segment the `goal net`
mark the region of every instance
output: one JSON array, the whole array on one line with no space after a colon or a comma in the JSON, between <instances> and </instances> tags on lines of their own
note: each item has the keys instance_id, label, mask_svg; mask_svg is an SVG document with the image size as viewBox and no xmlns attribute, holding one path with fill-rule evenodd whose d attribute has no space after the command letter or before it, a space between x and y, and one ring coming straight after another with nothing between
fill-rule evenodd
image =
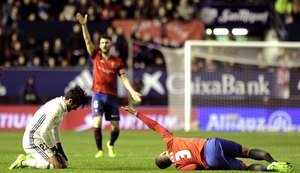
<instances>
[{"instance_id":1,"label":"goal net","mask_svg":"<svg viewBox=\"0 0 300 173\"><path fill-rule=\"evenodd\" d=\"M260 131L286 131L297 130L298 126L293 125L292 121L294 114L299 114L297 109L299 105L296 100L299 100L299 88L298 83L299 79L300 55L300 44L288 42L233 42L203 41L186 41L184 51L184 86L184 97L180 97L184 103L185 130L189 130L192 128L190 115L193 107L199 108L198 112L202 112L201 117L198 117L198 123L204 123L197 126L201 129L206 130ZM275 113L267 113L273 111ZM277 118L272 119L272 116Z\"/></svg>"},{"instance_id":2,"label":"goal net","mask_svg":"<svg viewBox=\"0 0 300 173\"><path fill-rule=\"evenodd\" d=\"M300 127L293 125L291 114L300 114L300 108L298 111L298 102L300 98L300 75L298 71L300 66L300 43L282 42L234 42L228 41L224 42L216 41L186 41L184 48L175 49L149 45L148 48L160 50L165 60L167 77L164 82L168 93L168 103L169 115L178 117L178 129L184 129L188 131L195 128L200 130L241 131L287 131L300 129ZM300 124L300 117L295 122Z\"/></svg>"}]
</instances>

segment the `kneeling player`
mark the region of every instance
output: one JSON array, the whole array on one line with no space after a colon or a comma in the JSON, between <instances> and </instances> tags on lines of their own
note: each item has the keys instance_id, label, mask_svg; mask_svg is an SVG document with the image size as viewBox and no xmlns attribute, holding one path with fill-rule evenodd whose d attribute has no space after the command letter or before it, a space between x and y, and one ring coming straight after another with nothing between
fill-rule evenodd
<instances>
[{"instance_id":1,"label":"kneeling player","mask_svg":"<svg viewBox=\"0 0 300 173\"><path fill-rule=\"evenodd\" d=\"M15 162L10 165L9 169L16 169L26 167L32 167L42 169L67 168L68 164L68 159L64 152L63 148L61 144L60 135L60 126L63 119L66 114L72 110L76 110L78 107L87 105L90 99L82 88L76 86L72 88L63 96L55 98L49 101L40 108L38 109L28 125L27 126L23 138L23 148L28 155L20 154ZM57 143L53 145L53 139Z\"/></svg>"}]
</instances>

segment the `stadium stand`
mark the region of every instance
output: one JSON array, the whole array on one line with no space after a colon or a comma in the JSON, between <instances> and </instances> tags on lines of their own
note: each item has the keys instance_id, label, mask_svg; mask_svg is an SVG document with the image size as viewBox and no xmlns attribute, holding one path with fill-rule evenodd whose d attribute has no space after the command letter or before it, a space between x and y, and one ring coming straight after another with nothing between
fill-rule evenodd
<instances>
[{"instance_id":1,"label":"stadium stand","mask_svg":"<svg viewBox=\"0 0 300 173\"><path fill-rule=\"evenodd\" d=\"M162 69L166 68L165 59L160 51L152 48L147 45L157 45L170 48L182 47L184 45L172 42L165 34L164 27L161 28L161 40L155 39L153 35L147 33L143 35L138 32L133 32L128 36L124 28L113 26L113 21L118 20L133 20L137 21L146 20L157 21L165 26L172 21L179 21L183 23L187 23L193 20L198 20L204 22L198 12L204 7L243 5L268 7L270 11L270 16L271 20L265 25L263 30L259 27L256 29L251 29L245 40L266 40L267 30L274 28L276 33L281 40L289 40L298 38L287 31L297 31L298 25L292 27L299 19L299 13L300 5L295 2L289 2L289 6L285 6L285 2L281 0L271 0L267 1L251 0L220 0L216 1L208 0L155 0L151 1L143 0L105 0L101 1L91 0L53 0L49 1L41 0L5 0L0 3L0 16L1 20L0 29L0 65L6 68L15 67L36 69L43 68L55 69L56 68L81 68L90 67L90 62L84 44L80 28L77 24L74 17L77 12L88 15L92 36L95 44L99 43L99 34L109 34L113 39L114 47L113 51L128 63L129 56L133 57L133 68L139 70L144 70L150 68L157 68ZM221 65L213 61L196 60L192 66L196 70L205 66L208 71L213 70ZM224 38L211 34L209 35L203 30L203 37L199 37L200 40L223 40ZM238 40L239 38L230 34L226 36L226 40ZM128 52L130 46L132 46L132 52ZM205 28L211 27L205 23Z\"/></svg>"}]
</instances>

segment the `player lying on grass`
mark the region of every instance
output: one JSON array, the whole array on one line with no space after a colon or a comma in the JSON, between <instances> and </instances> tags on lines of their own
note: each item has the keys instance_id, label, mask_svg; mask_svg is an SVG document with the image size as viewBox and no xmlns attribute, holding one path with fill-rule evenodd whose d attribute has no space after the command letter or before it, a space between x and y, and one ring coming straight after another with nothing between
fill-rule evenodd
<instances>
[{"instance_id":1,"label":"player lying on grass","mask_svg":"<svg viewBox=\"0 0 300 173\"><path fill-rule=\"evenodd\" d=\"M67 168L68 164L68 159L64 152L61 144L60 133L60 126L63 119L66 114L72 110L76 110L78 107L87 105L90 99L84 90L78 86L75 86L68 91L64 96L58 97L51 100L46 103L37 110L30 122L27 126L23 138L23 148L27 155L21 154L19 155L14 163L12 163L9 169L16 169L26 167L32 167L42 169ZM56 143L51 142L54 140Z\"/></svg>"},{"instance_id":2,"label":"player lying on grass","mask_svg":"<svg viewBox=\"0 0 300 173\"><path fill-rule=\"evenodd\" d=\"M150 128L160 134L167 146L167 151L165 151L155 158L155 163L160 169L164 169L168 167L173 163L177 170L199 170L203 169L218 170L242 170L265 171L291 171L292 167L290 163L277 161L267 152L257 149L250 149L238 143L220 138L190 138L176 137L165 128L150 118L131 107L120 107L129 113L133 114L143 122ZM244 158L249 158L257 160L264 160L271 163L267 166L260 164L249 164L240 160L236 159L237 157Z\"/></svg>"}]
</instances>

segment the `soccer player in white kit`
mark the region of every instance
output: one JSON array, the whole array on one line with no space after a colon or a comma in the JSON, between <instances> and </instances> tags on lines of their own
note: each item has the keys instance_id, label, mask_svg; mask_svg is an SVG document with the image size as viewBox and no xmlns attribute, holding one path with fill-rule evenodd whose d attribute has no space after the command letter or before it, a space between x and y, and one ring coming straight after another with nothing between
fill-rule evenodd
<instances>
[{"instance_id":1,"label":"soccer player in white kit","mask_svg":"<svg viewBox=\"0 0 300 173\"><path fill-rule=\"evenodd\" d=\"M76 85L76 86L72 88L63 96L54 98L46 103L37 110L30 122L27 126L23 138L23 148L27 155L21 154L17 157L16 161L8 168L11 169L15 169L27 167L32 167L42 169L66 168L68 164L67 161L67 157L64 152L61 144L60 133L60 126L65 115L72 110L76 110L78 107L87 105L90 99L86 93L83 89Z\"/></svg>"}]
</instances>

